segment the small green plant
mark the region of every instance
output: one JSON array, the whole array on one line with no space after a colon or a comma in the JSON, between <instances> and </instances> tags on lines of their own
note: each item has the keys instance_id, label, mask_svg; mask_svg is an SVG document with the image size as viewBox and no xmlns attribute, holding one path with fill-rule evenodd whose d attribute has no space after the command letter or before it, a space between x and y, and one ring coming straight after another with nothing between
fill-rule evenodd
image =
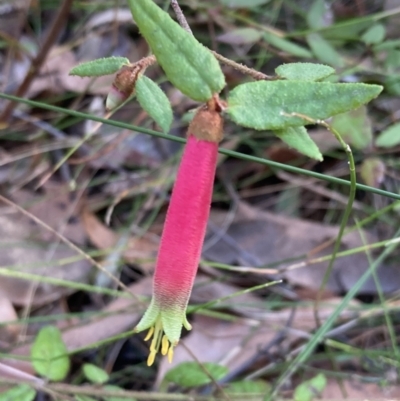
<instances>
[{"instance_id":1,"label":"small green plant","mask_svg":"<svg viewBox=\"0 0 400 401\"><path fill-rule=\"evenodd\" d=\"M216 162L217 145L222 138L222 118L228 118L241 126L263 131L270 130L280 139L301 153L317 160L322 160L322 154L307 132L306 125L322 123L324 119L356 109L378 96L382 90L382 86L359 83L333 83L325 80L336 72L327 65L304 63L285 64L276 68L276 77L267 77L259 72L259 80L238 85L230 92L225 100L220 99L219 94L226 85L223 73L215 56L151 0L128 0L133 18L150 47L154 55L131 65L125 58L106 58L82 64L72 70L71 74L83 76L97 76L118 71L107 101L107 109L114 110L135 94L140 104L164 131L168 131L172 122L172 111L168 99L154 82L144 76L147 67L156 61L161 66L170 82L184 94L192 99L205 104L199 108L188 130L188 138L167 215L155 271L153 298L149 308L135 330L150 329L147 339L153 338L150 346L149 365L153 363L158 351L172 360L173 350L180 338L182 327L191 328L186 318L186 309L200 257L210 206ZM315 53L325 44L323 37L309 36L309 43ZM279 47L288 46L284 39L266 34L272 44ZM302 51L302 57L310 57L303 49L290 43L292 54ZM350 149L335 132L348 154Z\"/></svg>"}]
</instances>

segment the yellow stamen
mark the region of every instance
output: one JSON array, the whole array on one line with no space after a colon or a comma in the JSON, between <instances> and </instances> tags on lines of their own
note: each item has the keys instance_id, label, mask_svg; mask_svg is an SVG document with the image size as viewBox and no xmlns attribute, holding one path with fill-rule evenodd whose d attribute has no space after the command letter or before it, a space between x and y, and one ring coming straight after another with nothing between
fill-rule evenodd
<instances>
[{"instance_id":1,"label":"yellow stamen","mask_svg":"<svg viewBox=\"0 0 400 401\"><path fill-rule=\"evenodd\" d=\"M149 357L148 355L147 365L150 366L154 363L156 355L159 351L161 346L161 355L167 355L168 353L168 358L171 363L172 357L170 343L167 337L163 332L163 330L161 318L158 318L155 323L155 325L150 328L148 333L145 338L146 341L151 339L150 350Z\"/></svg>"},{"instance_id":2,"label":"yellow stamen","mask_svg":"<svg viewBox=\"0 0 400 401\"><path fill-rule=\"evenodd\" d=\"M150 328L144 340L145 341L149 340L152 336L154 332L154 326Z\"/></svg>"},{"instance_id":3,"label":"yellow stamen","mask_svg":"<svg viewBox=\"0 0 400 401\"><path fill-rule=\"evenodd\" d=\"M162 355L167 355L169 348L169 341L166 335L164 335L162 339L162 343L161 350Z\"/></svg>"},{"instance_id":4,"label":"yellow stamen","mask_svg":"<svg viewBox=\"0 0 400 401\"><path fill-rule=\"evenodd\" d=\"M173 357L174 348L173 345L171 345L168 351L168 359L169 363L172 363Z\"/></svg>"},{"instance_id":5,"label":"yellow stamen","mask_svg":"<svg viewBox=\"0 0 400 401\"><path fill-rule=\"evenodd\" d=\"M151 350L148 357L147 361L147 365L151 367L154 362L157 351L153 350Z\"/></svg>"}]
</instances>

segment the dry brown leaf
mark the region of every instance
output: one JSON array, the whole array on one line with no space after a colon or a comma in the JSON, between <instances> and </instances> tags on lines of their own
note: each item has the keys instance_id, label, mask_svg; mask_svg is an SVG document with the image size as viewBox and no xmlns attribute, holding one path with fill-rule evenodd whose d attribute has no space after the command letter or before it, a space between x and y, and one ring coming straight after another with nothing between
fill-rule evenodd
<instances>
[{"instance_id":1,"label":"dry brown leaf","mask_svg":"<svg viewBox=\"0 0 400 401\"><path fill-rule=\"evenodd\" d=\"M71 193L67 185L57 183L49 180L41 189L41 194L39 195L27 190L21 190L13 192L12 197L13 201L25 209L71 241L77 244L84 245L86 241L86 236L83 225L79 218L79 214L82 201L82 192L77 192ZM22 216L17 218L22 221L26 220L25 224L29 225L31 234L36 238L47 242L55 239L52 233L38 226L31 220Z\"/></svg>"},{"instance_id":2,"label":"dry brown leaf","mask_svg":"<svg viewBox=\"0 0 400 401\"><path fill-rule=\"evenodd\" d=\"M87 234L92 244L99 249L111 249L117 245L120 236L101 222L95 215L86 209L84 209L81 216ZM126 262L139 265L146 270L151 270L154 266L154 260L157 250L158 245L144 237L137 238L131 237L128 241L127 248L123 251L122 256Z\"/></svg>"},{"instance_id":3,"label":"dry brown leaf","mask_svg":"<svg viewBox=\"0 0 400 401\"><path fill-rule=\"evenodd\" d=\"M7 298L0 296L0 324L6 323L8 322L17 320L18 316L10 300ZM0 347L4 347L9 343L13 341L18 333L18 328L16 324L8 324L4 326L0 325Z\"/></svg>"},{"instance_id":4,"label":"dry brown leaf","mask_svg":"<svg viewBox=\"0 0 400 401\"><path fill-rule=\"evenodd\" d=\"M227 264L260 267L308 254L310 259L332 253L333 245L321 251L317 251L325 242L336 238L339 228L322 224L275 214L263 211L245 204L241 203L234 217L233 221L226 230L226 235L230 237L230 243L220 240L206 251L203 256L207 259ZM335 261L334 268L327 285L327 289L335 293L341 293L350 289L369 266L369 262L365 253L359 253L340 258ZM291 284L318 289L321 285L323 277L328 265L328 261L290 270L284 271L283 275ZM400 285L399 267L393 266L380 266L377 271L383 291L387 293L397 290ZM359 232L353 231L343 237L341 250L347 250L363 246L364 242ZM226 213L212 213L212 220L218 226L224 226L224 221L229 220ZM376 293L376 287L372 278L366 282L360 292L369 293ZM364 231L366 243L370 244L376 241L373 235ZM294 264L294 262L280 264L279 269L285 269ZM236 245L232 246L232 240Z\"/></svg>"},{"instance_id":5,"label":"dry brown leaf","mask_svg":"<svg viewBox=\"0 0 400 401\"><path fill-rule=\"evenodd\" d=\"M31 273L45 277L49 277L73 281L85 282L91 268L90 264L85 260L80 260L78 256L76 261L59 265L58 261L67 258L76 257L77 253L58 241L43 243L43 239L37 236L38 227L32 224L26 217L16 213L4 216L5 208L0 210L0 236L3 250L0 254L0 266L15 270L19 273ZM0 281L0 296L9 299L14 305L23 305L32 304L38 306L55 300L72 291L71 289L12 277L3 276ZM37 288L31 300L31 290L37 283Z\"/></svg>"}]
</instances>

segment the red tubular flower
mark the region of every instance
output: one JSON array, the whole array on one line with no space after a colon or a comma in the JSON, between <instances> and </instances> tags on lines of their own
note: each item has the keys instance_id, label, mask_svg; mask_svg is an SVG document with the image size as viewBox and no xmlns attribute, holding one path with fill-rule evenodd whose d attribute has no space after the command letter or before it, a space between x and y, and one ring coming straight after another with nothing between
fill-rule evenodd
<instances>
[{"instance_id":1,"label":"red tubular flower","mask_svg":"<svg viewBox=\"0 0 400 401\"><path fill-rule=\"evenodd\" d=\"M198 111L188 129L188 136L168 209L157 260L153 286L153 296L150 306L135 329L138 332L143 330L150 329L146 339L153 337L150 347L150 354L147 362L149 366L153 363L156 355L160 348L163 355L168 355L168 360L172 360L174 348L177 344L181 335L182 325L190 331L191 327L186 318L186 310L199 262L212 200L213 185L218 155L218 144L222 138L222 118L218 112L203 108Z\"/></svg>"}]
</instances>

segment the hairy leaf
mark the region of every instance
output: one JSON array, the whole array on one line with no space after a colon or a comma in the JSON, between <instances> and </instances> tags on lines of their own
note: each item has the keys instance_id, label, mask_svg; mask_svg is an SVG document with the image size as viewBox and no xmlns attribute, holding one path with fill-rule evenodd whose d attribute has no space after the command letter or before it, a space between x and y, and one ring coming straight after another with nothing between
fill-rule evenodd
<instances>
[{"instance_id":1,"label":"hairy leaf","mask_svg":"<svg viewBox=\"0 0 400 401\"><path fill-rule=\"evenodd\" d=\"M109 57L107 58L102 58L79 64L70 71L69 75L74 75L84 77L91 77L102 76L112 74L116 72L124 65L129 65L129 60L124 57Z\"/></svg>"},{"instance_id":2,"label":"hairy leaf","mask_svg":"<svg viewBox=\"0 0 400 401\"><path fill-rule=\"evenodd\" d=\"M258 130L277 129L283 129L290 126L300 126L313 123L306 118L315 120L323 119L354 109L378 96L382 90L382 86L357 83L341 83L294 81L258 81L240 85L230 92L228 99L228 108L227 112L234 122L240 125Z\"/></svg>"},{"instance_id":3,"label":"hairy leaf","mask_svg":"<svg viewBox=\"0 0 400 401\"><path fill-rule=\"evenodd\" d=\"M164 132L168 132L173 120L173 114L170 102L165 94L154 81L145 76L140 76L137 81L135 86L137 99L142 107L156 122L160 126Z\"/></svg>"},{"instance_id":4,"label":"hairy leaf","mask_svg":"<svg viewBox=\"0 0 400 401\"><path fill-rule=\"evenodd\" d=\"M275 69L276 74L283 78L290 80L319 81L335 73L335 70L331 67L326 65L311 63L302 63L297 63L282 64Z\"/></svg>"},{"instance_id":5,"label":"hairy leaf","mask_svg":"<svg viewBox=\"0 0 400 401\"><path fill-rule=\"evenodd\" d=\"M289 127L285 129L281 130L276 130L275 135L292 148L296 149L299 152L311 158L321 161L324 159L318 147L309 135L305 127L301 126L299 127Z\"/></svg>"},{"instance_id":6,"label":"hairy leaf","mask_svg":"<svg viewBox=\"0 0 400 401\"><path fill-rule=\"evenodd\" d=\"M127 0L135 21L169 80L184 94L197 101L207 101L216 93L220 92L225 85L224 76L217 61L210 51L197 41L191 34L186 31L165 12L151 0Z\"/></svg>"}]
</instances>

